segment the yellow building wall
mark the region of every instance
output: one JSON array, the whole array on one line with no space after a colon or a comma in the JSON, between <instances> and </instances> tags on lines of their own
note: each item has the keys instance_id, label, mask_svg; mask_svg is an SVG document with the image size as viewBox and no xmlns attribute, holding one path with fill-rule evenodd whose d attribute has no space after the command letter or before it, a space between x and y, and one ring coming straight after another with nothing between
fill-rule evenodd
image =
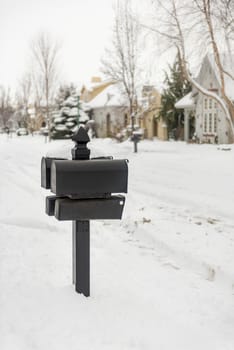
<instances>
[{"instance_id":1,"label":"yellow building wall","mask_svg":"<svg viewBox=\"0 0 234 350\"><path fill-rule=\"evenodd\" d=\"M159 92L154 88L150 91L144 92L144 88L143 87L142 97L144 98L148 105L148 106L145 110L142 106L142 109L140 113L140 127L144 129L145 137L147 139L153 139L153 137L157 137L161 140L167 140L168 138L167 127L164 121L158 116L161 105L161 96Z\"/></svg>"}]
</instances>

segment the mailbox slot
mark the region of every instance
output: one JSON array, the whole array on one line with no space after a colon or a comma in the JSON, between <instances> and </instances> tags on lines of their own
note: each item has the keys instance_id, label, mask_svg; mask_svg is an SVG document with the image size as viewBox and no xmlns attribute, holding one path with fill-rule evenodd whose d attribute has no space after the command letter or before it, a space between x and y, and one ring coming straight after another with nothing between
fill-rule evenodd
<instances>
[{"instance_id":1,"label":"mailbox slot","mask_svg":"<svg viewBox=\"0 0 234 350\"><path fill-rule=\"evenodd\" d=\"M105 198L109 197L111 193L127 193L128 167L126 160L94 160L90 161L58 160L53 160L51 167L51 191L58 196L67 196L71 198Z\"/></svg>"},{"instance_id":2,"label":"mailbox slot","mask_svg":"<svg viewBox=\"0 0 234 350\"><path fill-rule=\"evenodd\" d=\"M125 202L125 197L120 195L116 196L112 196L107 199L78 199L78 200L66 198L55 198L54 216L59 220L83 220L116 219L121 219Z\"/></svg>"}]
</instances>

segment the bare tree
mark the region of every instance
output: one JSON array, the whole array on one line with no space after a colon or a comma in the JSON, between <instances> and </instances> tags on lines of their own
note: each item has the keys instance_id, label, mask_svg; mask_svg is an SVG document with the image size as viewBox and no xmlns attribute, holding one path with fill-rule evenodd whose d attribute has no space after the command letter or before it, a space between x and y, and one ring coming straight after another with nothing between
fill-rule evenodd
<instances>
[{"instance_id":1,"label":"bare tree","mask_svg":"<svg viewBox=\"0 0 234 350\"><path fill-rule=\"evenodd\" d=\"M16 94L16 106L17 104L16 111L16 118L18 122L18 123L22 123L27 127L30 121L29 119L30 117L28 111L30 99L32 96L32 77L30 72L26 72L23 76L19 83L18 90Z\"/></svg>"},{"instance_id":2,"label":"bare tree","mask_svg":"<svg viewBox=\"0 0 234 350\"><path fill-rule=\"evenodd\" d=\"M4 86L0 86L0 121L2 125L4 128L9 127L9 122L12 116L13 116L14 110L12 106L10 92L10 88L5 88Z\"/></svg>"},{"instance_id":3,"label":"bare tree","mask_svg":"<svg viewBox=\"0 0 234 350\"><path fill-rule=\"evenodd\" d=\"M46 33L42 33L32 42L31 49L35 63L34 70L34 82L36 82L35 87L36 94L41 104L43 99L45 103L46 117L48 129L50 130L50 107L52 103L54 97L55 89L55 84L58 78L58 70L57 63L58 55L60 47L57 42L53 41L50 36ZM40 93L43 96L40 99ZM50 138L50 131L49 133L49 140Z\"/></svg>"},{"instance_id":4,"label":"bare tree","mask_svg":"<svg viewBox=\"0 0 234 350\"><path fill-rule=\"evenodd\" d=\"M105 56L102 60L102 70L106 77L122 84L124 94L125 94L129 103L129 108L130 116L134 115L137 107L137 84L139 80L139 57L140 29L139 23L134 20L132 11L131 0L121 1L123 0L118 0L116 4L115 11L113 34L112 42L110 48L106 49ZM132 117L132 130L134 127L134 118Z\"/></svg>"},{"instance_id":5,"label":"bare tree","mask_svg":"<svg viewBox=\"0 0 234 350\"><path fill-rule=\"evenodd\" d=\"M216 100L223 110L230 124L234 136L234 106L233 102L226 93L225 76L227 74L232 80L234 75L224 67L221 55L222 49L220 37L222 37L222 30L225 32L226 44L229 45L229 52L231 53L232 38L233 18L233 2L226 0L191 0L189 3L184 0L169 0L165 3L160 0L153 0L152 2L157 5L158 13L156 25L144 25L158 35L164 38L169 45L174 47L178 50L182 68L183 68L183 73L187 80L191 82L194 87L203 94ZM205 47L213 53L221 85L221 97L206 89L197 82L190 73L189 64L191 61L189 53L191 46L189 42L193 43L193 51L199 52L199 47Z\"/></svg>"},{"instance_id":6,"label":"bare tree","mask_svg":"<svg viewBox=\"0 0 234 350\"><path fill-rule=\"evenodd\" d=\"M221 28L222 29L221 33L223 34L225 40L226 48L225 50L228 52L230 60L233 64L232 49L232 48L234 40L234 4L233 0L214 0L213 11L214 18L216 18L218 24Z\"/></svg>"}]
</instances>

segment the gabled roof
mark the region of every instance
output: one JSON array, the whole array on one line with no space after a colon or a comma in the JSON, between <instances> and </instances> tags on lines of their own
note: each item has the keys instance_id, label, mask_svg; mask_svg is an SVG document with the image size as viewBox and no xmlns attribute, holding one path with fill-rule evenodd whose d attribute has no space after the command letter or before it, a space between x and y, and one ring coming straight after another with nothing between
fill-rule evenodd
<instances>
[{"instance_id":1,"label":"gabled roof","mask_svg":"<svg viewBox=\"0 0 234 350\"><path fill-rule=\"evenodd\" d=\"M93 109L96 108L107 107L126 107L128 106L128 102L125 96L121 93L121 89L120 84L117 83L112 85L107 86L104 90L93 99L89 102L86 105Z\"/></svg>"},{"instance_id":2,"label":"gabled roof","mask_svg":"<svg viewBox=\"0 0 234 350\"><path fill-rule=\"evenodd\" d=\"M226 54L221 54L221 59L224 69L234 75L234 56L230 56ZM206 60L211 67L219 84L221 85L220 80L220 78L218 68L215 62L215 59L213 54L208 54L204 57L203 62ZM225 87L227 95L230 99L234 100L234 80L229 77L228 75L224 74ZM198 82L199 82L201 75L202 65L201 68L197 78Z\"/></svg>"},{"instance_id":3,"label":"gabled roof","mask_svg":"<svg viewBox=\"0 0 234 350\"><path fill-rule=\"evenodd\" d=\"M195 106L195 102L193 97L193 93L192 91L190 92L175 103L175 108L180 109L193 109Z\"/></svg>"}]
</instances>

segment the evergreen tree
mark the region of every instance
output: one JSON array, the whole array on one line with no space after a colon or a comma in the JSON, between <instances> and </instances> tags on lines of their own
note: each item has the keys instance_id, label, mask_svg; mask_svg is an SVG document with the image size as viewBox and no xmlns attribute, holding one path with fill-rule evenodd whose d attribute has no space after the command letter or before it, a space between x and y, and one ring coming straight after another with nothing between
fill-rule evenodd
<instances>
[{"instance_id":1,"label":"evergreen tree","mask_svg":"<svg viewBox=\"0 0 234 350\"><path fill-rule=\"evenodd\" d=\"M174 133L175 138L177 139L179 138L184 121L184 115L182 111L175 108L175 103L184 96L191 91L192 86L184 77L181 67L180 61L178 55L173 65L169 67L169 73L165 72L165 78L164 82L166 86L162 93L161 100L161 108L159 114L165 121L167 124L169 134Z\"/></svg>"},{"instance_id":2,"label":"evergreen tree","mask_svg":"<svg viewBox=\"0 0 234 350\"><path fill-rule=\"evenodd\" d=\"M79 100L79 96L76 92L76 88L72 85L68 86L61 86L59 89L57 97L56 96L57 111L55 111L52 118L51 127L51 139L67 139L72 137L73 133L77 130L78 124L79 115L81 110L81 105Z\"/></svg>"}]
</instances>

